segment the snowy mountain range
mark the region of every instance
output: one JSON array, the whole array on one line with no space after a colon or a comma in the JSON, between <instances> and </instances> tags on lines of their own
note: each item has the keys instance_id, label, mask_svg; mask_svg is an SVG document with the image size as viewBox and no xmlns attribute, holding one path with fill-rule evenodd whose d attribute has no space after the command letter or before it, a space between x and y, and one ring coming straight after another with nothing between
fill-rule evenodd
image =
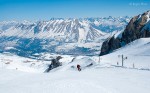
<instances>
[{"instance_id":1,"label":"snowy mountain range","mask_svg":"<svg viewBox=\"0 0 150 93\"><path fill-rule=\"evenodd\" d=\"M18 21L6 21L0 22L0 44L1 52L11 52L20 55L24 55L43 52L57 53L74 54L87 54L91 52L93 54L98 53L100 49L101 43L108 37L114 33L123 30L131 18L126 16L124 17L114 17L108 16L110 17L98 18L83 18L75 19L71 18L69 19L57 18L53 18L48 21L35 21L37 22L25 21L20 22Z\"/></svg>"}]
</instances>

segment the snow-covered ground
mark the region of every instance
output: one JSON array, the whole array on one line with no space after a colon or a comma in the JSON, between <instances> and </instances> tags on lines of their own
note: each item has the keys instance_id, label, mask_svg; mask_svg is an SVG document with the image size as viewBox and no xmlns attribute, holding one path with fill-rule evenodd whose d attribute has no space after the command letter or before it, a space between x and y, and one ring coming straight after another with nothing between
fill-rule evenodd
<instances>
[{"instance_id":1,"label":"snow-covered ground","mask_svg":"<svg viewBox=\"0 0 150 93\"><path fill-rule=\"evenodd\" d=\"M46 61L27 58L21 57L15 55L9 54L0 54L0 93L149 93L150 89L150 61L149 63L150 57L150 52L149 54L150 48L150 38L142 38L131 43L126 46L121 48L110 54L100 57L100 62L98 56L82 56L64 55L60 55L63 57L60 61L62 62L62 66L52 70L48 73L43 73L51 62L50 61ZM45 59L54 58L59 55L51 54L43 54L42 55ZM120 67L121 65L121 57L122 53L127 58L124 62L124 67ZM79 73L76 67L77 63L81 65L82 71ZM72 60L73 58L76 58L72 61Z\"/></svg>"},{"instance_id":2,"label":"snow-covered ground","mask_svg":"<svg viewBox=\"0 0 150 93\"><path fill-rule=\"evenodd\" d=\"M11 70L1 69L0 72L1 73L0 78L0 92L3 93L149 93L150 89L150 76L149 71L140 70L132 69L117 68L109 67L111 68L88 69L80 72L76 71L61 71L49 73L30 73L22 72L15 70Z\"/></svg>"},{"instance_id":3,"label":"snow-covered ground","mask_svg":"<svg viewBox=\"0 0 150 93\"><path fill-rule=\"evenodd\" d=\"M122 53L125 59L126 56L128 58L124 60L124 66L130 68L128 67L132 68L134 64L135 68L142 69L149 69L150 71L150 38L142 38L137 40L136 40L121 48L115 51L114 52L107 55L101 57L102 64L103 63L110 63L114 65L118 64L116 63L118 62L121 67L122 62L121 64L122 60L121 62L122 59L121 57Z\"/></svg>"}]
</instances>

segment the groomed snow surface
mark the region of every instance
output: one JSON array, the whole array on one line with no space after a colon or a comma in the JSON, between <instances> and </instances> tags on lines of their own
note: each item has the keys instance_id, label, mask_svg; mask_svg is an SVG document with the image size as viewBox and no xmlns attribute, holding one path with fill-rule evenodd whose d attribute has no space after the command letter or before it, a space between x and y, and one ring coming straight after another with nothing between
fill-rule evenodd
<instances>
[{"instance_id":1,"label":"groomed snow surface","mask_svg":"<svg viewBox=\"0 0 150 93\"><path fill-rule=\"evenodd\" d=\"M132 69L116 68L102 68L100 69L90 69L79 72L75 71L60 71L53 73L27 73L18 71L10 70L0 70L1 75L0 76L0 92L3 93L149 93L150 89L149 82L150 82L150 78L149 71L145 71Z\"/></svg>"},{"instance_id":2,"label":"groomed snow surface","mask_svg":"<svg viewBox=\"0 0 150 93\"><path fill-rule=\"evenodd\" d=\"M46 69L50 61L45 61L26 58L17 56L10 54L0 54L0 93L149 93L150 91L150 52L149 54L150 48L150 38L142 38L131 43L124 47L117 50L110 54L101 57L99 62L99 56L80 56L64 55L60 55L63 57L60 61L62 62L62 66L52 70L48 73L43 73ZM124 62L124 67L121 67L121 57L122 53L127 58ZM59 55L44 54L45 58L54 57ZM81 65L82 71L79 72L76 67L77 63ZM75 59L72 61L73 57ZM134 63L134 68L133 66Z\"/></svg>"}]
</instances>

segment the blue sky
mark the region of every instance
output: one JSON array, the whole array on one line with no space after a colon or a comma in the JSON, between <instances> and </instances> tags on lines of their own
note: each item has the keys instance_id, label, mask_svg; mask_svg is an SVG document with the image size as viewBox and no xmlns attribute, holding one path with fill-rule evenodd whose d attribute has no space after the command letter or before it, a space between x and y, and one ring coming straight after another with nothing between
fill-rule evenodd
<instances>
[{"instance_id":1,"label":"blue sky","mask_svg":"<svg viewBox=\"0 0 150 93\"><path fill-rule=\"evenodd\" d=\"M115 16L113 17L122 16L133 16L144 12L148 10L150 10L150 1L148 0L0 0L0 21L9 20L48 20L51 18L75 18L94 17L102 17Z\"/></svg>"}]
</instances>

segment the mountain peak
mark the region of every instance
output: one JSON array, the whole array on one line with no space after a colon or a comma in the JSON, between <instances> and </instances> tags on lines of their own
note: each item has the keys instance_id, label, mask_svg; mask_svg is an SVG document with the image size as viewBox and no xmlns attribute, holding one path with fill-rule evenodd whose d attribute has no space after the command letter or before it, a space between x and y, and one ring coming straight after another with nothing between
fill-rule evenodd
<instances>
[{"instance_id":1,"label":"mountain peak","mask_svg":"<svg viewBox=\"0 0 150 93\"><path fill-rule=\"evenodd\" d=\"M113 51L114 50L126 45L127 44L137 39L146 37L150 37L150 20L149 22L150 18L150 11L146 11L148 12L145 12L142 14L136 16L132 18L128 24L123 32L118 35L116 35L112 36L109 40L106 40L103 44L101 49L101 53L100 55L108 54L109 53ZM115 37L116 36L118 37Z\"/></svg>"}]
</instances>

